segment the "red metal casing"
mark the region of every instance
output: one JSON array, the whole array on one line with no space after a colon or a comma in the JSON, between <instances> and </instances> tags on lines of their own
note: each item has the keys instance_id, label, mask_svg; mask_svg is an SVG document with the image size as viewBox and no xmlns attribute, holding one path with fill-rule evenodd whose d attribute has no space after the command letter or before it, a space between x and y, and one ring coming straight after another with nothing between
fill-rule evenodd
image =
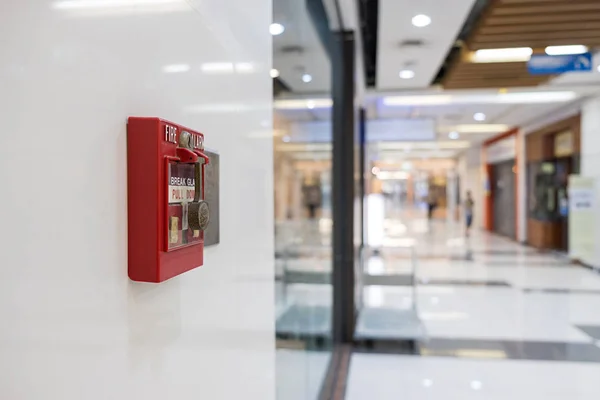
<instances>
[{"instance_id":1,"label":"red metal casing","mask_svg":"<svg viewBox=\"0 0 600 400\"><path fill-rule=\"evenodd\" d=\"M204 200L205 167L209 160L203 152L204 134L156 117L129 117L127 127L128 208L128 275L131 280L158 283L203 265L204 232L200 230L192 230L187 224L187 203L195 194L194 163L201 161L201 196ZM188 132L191 136L191 148L181 148L180 143L181 132Z\"/></svg>"}]
</instances>

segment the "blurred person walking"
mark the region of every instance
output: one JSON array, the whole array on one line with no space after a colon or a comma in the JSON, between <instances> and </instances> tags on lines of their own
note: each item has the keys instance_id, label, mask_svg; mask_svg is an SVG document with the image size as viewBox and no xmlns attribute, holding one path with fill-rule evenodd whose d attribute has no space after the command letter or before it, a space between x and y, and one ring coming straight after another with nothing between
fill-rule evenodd
<instances>
[{"instance_id":1,"label":"blurred person walking","mask_svg":"<svg viewBox=\"0 0 600 400\"><path fill-rule=\"evenodd\" d=\"M473 200L471 191L467 191L466 198L464 202L464 212L466 228L466 236L469 237L470 235L470 231L473 221L474 200Z\"/></svg>"}]
</instances>

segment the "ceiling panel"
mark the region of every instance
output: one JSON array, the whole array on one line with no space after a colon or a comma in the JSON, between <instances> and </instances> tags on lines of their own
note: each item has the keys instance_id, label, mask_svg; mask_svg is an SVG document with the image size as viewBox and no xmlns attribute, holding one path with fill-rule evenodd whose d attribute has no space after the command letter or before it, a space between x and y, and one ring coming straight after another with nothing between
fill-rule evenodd
<instances>
[{"instance_id":1,"label":"ceiling panel","mask_svg":"<svg viewBox=\"0 0 600 400\"><path fill-rule=\"evenodd\" d=\"M437 74L447 54L454 42L474 3L474 0L453 0L450 7L440 5L440 0L379 0L379 16L377 72L376 88L381 89L423 88L429 86ZM419 14L425 14L431 17L432 22L428 27L418 28L411 24L412 17ZM414 79L399 79L399 71L405 68L412 69L415 73ZM422 46L406 45L408 42L423 42Z\"/></svg>"},{"instance_id":2,"label":"ceiling panel","mask_svg":"<svg viewBox=\"0 0 600 400\"><path fill-rule=\"evenodd\" d=\"M273 37L273 67L280 71L280 79L295 93L321 93L330 91L330 62L320 41L308 14L305 0L273 0L273 21L284 25L285 29L284 33ZM303 82L302 76L305 72L312 76L312 81L308 83Z\"/></svg>"},{"instance_id":3,"label":"ceiling panel","mask_svg":"<svg viewBox=\"0 0 600 400\"><path fill-rule=\"evenodd\" d=\"M484 49L522 47L532 47L535 53L543 53L546 46L559 45L582 44L592 48L600 47L600 0L491 0L487 8L470 34L461 55L453 61L443 83L445 88L479 88L529 86L537 86L555 77L551 76L533 76L528 73L525 62L482 64L471 63L469 55L473 51ZM594 74L588 74L589 79Z\"/></svg>"}]
</instances>

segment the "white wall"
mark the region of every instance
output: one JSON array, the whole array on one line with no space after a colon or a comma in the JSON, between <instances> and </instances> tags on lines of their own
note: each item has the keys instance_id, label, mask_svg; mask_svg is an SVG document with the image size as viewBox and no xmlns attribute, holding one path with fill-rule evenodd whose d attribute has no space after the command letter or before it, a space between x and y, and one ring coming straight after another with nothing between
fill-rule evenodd
<instances>
[{"instance_id":1,"label":"white wall","mask_svg":"<svg viewBox=\"0 0 600 400\"><path fill-rule=\"evenodd\" d=\"M0 5L1 54L0 75L0 110L3 130L0 136L0 220L2 224L0 260L0 399L89 399L274 399L273 208L271 114L271 40L267 31L272 15L271 0L239 0L217 1L183 0L162 1L138 0L135 7L93 7L101 2L84 0L72 2L3 0ZM126 119L128 115L159 116L204 132L207 146L221 152L221 245L206 250L205 266L158 285L133 283L127 279L126 214ZM238 72L203 73L202 63L238 63ZM171 64L189 64L189 71L166 74L162 67ZM69 7L80 4L90 6L77 10ZM124 5L132 0L105 2Z\"/></svg>"},{"instance_id":2,"label":"white wall","mask_svg":"<svg viewBox=\"0 0 600 400\"><path fill-rule=\"evenodd\" d=\"M582 106L581 133L581 175L587 177L595 178L596 204L600 201L600 97L586 101ZM595 267L600 267L600 245L597 245L595 257L590 260L582 260ZM596 239L596 243L600 243L600 211L596 206Z\"/></svg>"}]
</instances>

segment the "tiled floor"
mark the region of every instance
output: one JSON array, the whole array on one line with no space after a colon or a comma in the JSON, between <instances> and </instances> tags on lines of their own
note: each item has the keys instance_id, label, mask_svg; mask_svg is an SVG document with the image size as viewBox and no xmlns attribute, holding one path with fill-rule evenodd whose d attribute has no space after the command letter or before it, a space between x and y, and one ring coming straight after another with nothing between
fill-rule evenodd
<instances>
[{"instance_id":1,"label":"tiled floor","mask_svg":"<svg viewBox=\"0 0 600 400\"><path fill-rule=\"evenodd\" d=\"M384 355L354 354L351 363L351 374L346 393L346 400L396 400L400 399L421 400L446 400L450 399L463 400L479 399L492 400L598 400L600 393L598 378L600 371L600 364L564 362L549 362L501 360L493 360Z\"/></svg>"},{"instance_id":2,"label":"tiled floor","mask_svg":"<svg viewBox=\"0 0 600 400\"><path fill-rule=\"evenodd\" d=\"M475 231L471 238L465 239L459 226L443 221L430 224L414 215L409 218L385 221L382 225L386 233L382 246L372 252L364 272L368 277L361 291L363 304L374 317L369 328L372 334L403 337L407 328L398 321L384 321L382 315L389 319L416 308L422 328L418 342L422 344L420 355L401 355L379 350L355 352L352 359L347 394L348 399L494 399L600 399L600 385L596 383L600 370L600 274L572 264L565 258L552 254L542 254L506 239ZM331 306L331 287L327 284L285 282L286 271L329 274L331 262L326 250L321 253L315 251L306 256L291 256L279 262L278 309L281 315L299 305L326 309ZM410 244L415 246L417 257L416 266L411 263ZM414 288L408 279L415 267L418 285Z\"/></svg>"}]
</instances>

